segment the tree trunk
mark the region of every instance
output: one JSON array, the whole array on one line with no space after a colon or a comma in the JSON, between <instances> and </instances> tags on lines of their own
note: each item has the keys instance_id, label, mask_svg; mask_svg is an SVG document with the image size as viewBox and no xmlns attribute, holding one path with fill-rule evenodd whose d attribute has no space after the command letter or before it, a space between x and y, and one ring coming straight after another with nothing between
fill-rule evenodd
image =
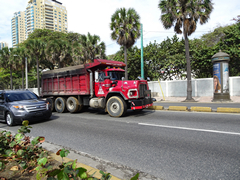
<instances>
[{"instance_id":1,"label":"tree trunk","mask_svg":"<svg viewBox=\"0 0 240 180\"><path fill-rule=\"evenodd\" d=\"M185 101L194 101L194 99L192 97L192 90L191 75L191 66L190 62L189 49L189 43L187 33L184 27L183 26L183 30L185 42L185 52L187 64L187 96Z\"/></svg>"},{"instance_id":2,"label":"tree trunk","mask_svg":"<svg viewBox=\"0 0 240 180\"><path fill-rule=\"evenodd\" d=\"M24 89L24 70L22 68L22 89Z\"/></svg>"},{"instance_id":3,"label":"tree trunk","mask_svg":"<svg viewBox=\"0 0 240 180\"><path fill-rule=\"evenodd\" d=\"M39 60L37 56L37 84L38 92L38 96L40 96L40 88L39 75Z\"/></svg>"},{"instance_id":4,"label":"tree trunk","mask_svg":"<svg viewBox=\"0 0 240 180\"><path fill-rule=\"evenodd\" d=\"M13 90L13 86L12 73L12 67L10 67L10 86L11 90Z\"/></svg>"},{"instance_id":5,"label":"tree trunk","mask_svg":"<svg viewBox=\"0 0 240 180\"><path fill-rule=\"evenodd\" d=\"M125 67L125 80L128 80L128 73L127 60L127 49L125 45L124 47L124 57L126 66Z\"/></svg>"},{"instance_id":6,"label":"tree trunk","mask_svg":"<svg viewBox=\"0 0 240 180\"><path fill-rule=\"evenodd\" d=\"M22 59L22 89L24 89L24 69L25 59L25 57L23 61Z\"/></svg>"}]
</instances>

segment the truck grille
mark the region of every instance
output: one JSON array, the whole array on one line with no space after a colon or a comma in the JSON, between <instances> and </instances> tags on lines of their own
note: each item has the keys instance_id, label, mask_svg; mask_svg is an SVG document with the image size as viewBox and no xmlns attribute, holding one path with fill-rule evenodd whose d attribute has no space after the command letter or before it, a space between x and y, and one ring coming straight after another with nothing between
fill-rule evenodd
<instances>
[{"instance_id":1,"label":"truck grille","mask_svg":"<svg viewBox=\"0 0 240 180\"><path fill-rule=\"evenodd\" d=\"M25 110L28 112L32 112L37 111L46 110L46 105L44 104L40 104L42 105L31 105L25 106Z\"/></svg>"},{"instance_id":2,"label":"truck grille","mask_svg":"<svg viewBox=\"0 0 240 180\"><path fill-rule=\"evenodd\" d=\"M147 90L147 85L145 84L140 84L139 91L139 95L141 99L142 97L143 99L144 95L145 90Z\"/></svg>"}]
</instances>

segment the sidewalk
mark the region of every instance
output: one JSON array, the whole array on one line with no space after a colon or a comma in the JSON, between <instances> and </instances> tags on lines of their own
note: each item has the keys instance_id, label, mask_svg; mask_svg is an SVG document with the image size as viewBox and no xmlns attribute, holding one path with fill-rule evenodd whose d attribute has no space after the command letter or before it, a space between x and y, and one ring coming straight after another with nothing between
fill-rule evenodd
<instances>
[{"instance_id":1,"label":"sidewalk","mask_svg":"<svg viewBox=\"0 0 240 180\"><path fill-rule=\"evenodd\" d=\"M160 97L154 97L157 101L155 102L181 102L185 100L187 98L185 97L165 97L165 101L164 98L162 96ZM202 97L193 97L194 100L198 102L212 103L213 97L214 96L204 96ZM231 102L228 103L240 103L240 96L230 96Z\"/></svg>"}]
</instances>

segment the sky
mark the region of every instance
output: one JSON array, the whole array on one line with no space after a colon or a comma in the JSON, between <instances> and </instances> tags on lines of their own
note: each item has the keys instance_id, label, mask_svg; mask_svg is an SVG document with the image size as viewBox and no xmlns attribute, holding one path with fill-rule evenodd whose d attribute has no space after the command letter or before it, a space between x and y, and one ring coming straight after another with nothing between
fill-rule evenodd
<instances>
[{"instance_id":1,"label":"sky","mask_svg":"<svg viewBox=\"0 0 240 180\"><path fill-rule=\"evenodd\" d=\"M171 29L165 30L160 20L161 12L158 6L160 0L58 0L66 7L68 14L68 31L70 31L82 34L87 34L89 31L92 36L94 34L100 36L101 40L106 44L106 54L108 55L116 53L121 47L114 41L110 37L111 32L110 27L111 17L118 8L134 8L140 16L140 21L143 26L143 45L145 46L151 42L161 43L166 37L171 37L175 34L173 28ZM188 38L192 39L195 38L199 38L204 34L213 31L216 27L229 25L234 23L233 18L240 14L240 0L212 0L214 8L210 16L210 20L204 25L197 24L197 30ZM1 14L0 19L0 41L7 42L10 48L12 47L11 28L11 19L16 11L25 11L28 1L29 0L0 0L0 10ZM141 39L139 38L135 44L140 48L141 44ZM182 35L178 35L179 38L182 38Z\"/></svg>"}]
</instances>

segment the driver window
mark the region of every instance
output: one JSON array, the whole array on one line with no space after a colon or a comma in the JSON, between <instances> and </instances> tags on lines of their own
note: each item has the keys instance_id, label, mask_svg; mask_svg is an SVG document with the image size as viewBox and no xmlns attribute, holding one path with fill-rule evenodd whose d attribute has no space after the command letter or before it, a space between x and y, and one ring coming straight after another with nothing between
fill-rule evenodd
<instances>
[{"instance_id":1,"label":"driver window","mask_svg":"<svg viewBox=\"0 0 240 180\"><path fill-rule=\"evenodd\" d=\"M104 81L105 73L103 72L99 72L99 81Z\"/></svg>"}]
</instances>

